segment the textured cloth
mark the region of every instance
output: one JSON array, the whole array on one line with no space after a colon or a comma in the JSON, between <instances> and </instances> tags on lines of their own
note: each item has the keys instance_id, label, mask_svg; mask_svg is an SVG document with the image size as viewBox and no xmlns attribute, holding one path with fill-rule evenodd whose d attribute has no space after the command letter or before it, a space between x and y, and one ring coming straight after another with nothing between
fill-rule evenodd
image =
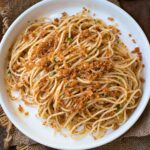
<instances>
[{"instance_id":1,"label":"textured cloth","mask_svg":"<svg viewBox=\"0 0 150 150\"><path fill-rule=\"evenodd\" d=\"M144 113L138 121L127 133L117 140L99 148L94 149L97 150L130 150L128 149L137 150L146 150L150 149L150 144L147 144L150 139L149 135L150 135L150 105L150 103ZM14 127L11 127L11 124L4 113L3 112L1 108L0 109L0 125L4 125L2 126L7 129L6 131L1 128L0 129L0 139L4 138L4 136L7 132L8 139L10 139L12 143L7 143L9 142L5 141L5 147L13 146L17 145L17 149L20 150L29 150L27 149L34 150L45 150L49 149L45 147L39 144L38 144L25 136L19 131ZM0 33L5 33L5 32L16 17L22 13L25 10L35 3L36 3L41 0L0 0ZM110 0L115 4L119 5L119 4L118 0ZM0 148L2 144L0 141ZM141 138L136 138L139 137Z\"/></svg>"}]
</instances>

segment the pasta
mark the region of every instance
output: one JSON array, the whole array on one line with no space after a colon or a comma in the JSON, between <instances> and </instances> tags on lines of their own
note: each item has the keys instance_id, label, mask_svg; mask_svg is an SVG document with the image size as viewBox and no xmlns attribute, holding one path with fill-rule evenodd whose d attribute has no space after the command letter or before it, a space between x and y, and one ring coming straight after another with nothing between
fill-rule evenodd
<instances>
[{"instance_id":1,"label":"pasta","mask_svg":"<svg viewBox=\"0 0 150 150\"><path fill-rule=\"evenodd\" d=\"M87 9L83 9L83 11L71 16L66 13L63 13L61 18L57 18L52 21L46 18L39 19L29 25L22 34L19 35L10 50L10 54L6 74L6 80L9 94L12 100L16 100L20 98L13 96L13 91L18 91L21 98L27 105L36 105L38 110L38 115L45 120L43 125L51 126L58 132L63 134L63 129L66 128L72 138L79 139L90 133L95 140L105 135L108 129L116 129L127 120L137 106L142 95L142 57L139 48L136 48L131 54L119 37L120 31L114 26L105 24L102 20L93 18Z\"/></svg>"}]
</instances>

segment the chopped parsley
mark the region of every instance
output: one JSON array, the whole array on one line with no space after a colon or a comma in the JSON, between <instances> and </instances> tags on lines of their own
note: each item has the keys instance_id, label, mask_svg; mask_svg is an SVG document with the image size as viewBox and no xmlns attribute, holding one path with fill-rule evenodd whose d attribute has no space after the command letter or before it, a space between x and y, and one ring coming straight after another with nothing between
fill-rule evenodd
<instances>
[{"instance_id":1,"label":"chopped parsley","mask_svg":"<svg viewBox=\"0 0 150 150\"><path fill-rule=\"evenodd\" d=\"M56 57L54 57L53 61L55 64L58 60L58 58Z\"/></svg>"},{"instance_id":2,"label":"chopped parsley","mask_svg":"<svg viewBox=\"0 0 150 150\"><path fill-rule=\"evenodd\" d=\"M57 73L55 72L50 72L49 75L51 77L55 75Z\"/></svg>"},{"instance_id":3,"label":"chopped parsley","mask_svg":"<svg viewBox=\"0 0 150 150\"><path fill-rule=\"evenodd\" d=\"M10 70L8 70L7 74L11 74Z\"/></svg>"},{"instance_id":4,"label":"chopped parsley","mask_svg":"<svg viewBox=\"0 0 150 150\"><path fill-rule=\"evenodd\" d=\"M119 112L122 108L122 106L118 105L115 107L117 108L116 111Z\"/></svg>"},{"instance_id":5,"label":"chopped parsley","mask_svg":"<svg viewBox=\"0 0 150 150\"><path fill-rule=\"evenodd\" d=\"M73 40L71 37L68 37L67 40L70 44Z\"/></svg>"}]
</instances>

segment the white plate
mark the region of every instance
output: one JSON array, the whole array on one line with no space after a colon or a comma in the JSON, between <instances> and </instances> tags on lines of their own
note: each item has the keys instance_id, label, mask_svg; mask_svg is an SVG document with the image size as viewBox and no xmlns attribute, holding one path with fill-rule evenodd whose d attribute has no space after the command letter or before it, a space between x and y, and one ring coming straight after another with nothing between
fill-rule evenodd
<instances>
[{"instance_id":1,"label":"white plate","mask_svg":"<svg viewBox=\"0 0 150 150\"><path fill-rule=\"evenodd\" d=\"M150 87L149 89L150 81L150 47L147 39L141 28L139 26L127 13L120 8L109 2L105 0L47 0L39 3L30 8L18 17L8 30L2 40L0 48L0 57L1 55L0 64L0 101L3 108L5 112L9 118L17 128L27 136L36 141L47 146L59 149L86 149L95 147L103 145L117 138L123 134L135 123L142 113L148 102L150 94ZM143 55L145 67L144 74L145 81L144 88L144 92L140 103L137 108L127 122L118 129L114 131L110 131L102 138L97 140L93 140L89 135L81 140L77 141L74 140L69 137L66 138L59 134L54 135L53 128L43 126L40 119L35 116L37 109L34 107L30 107L24 106L25 110L30 112L29 117L26 117L22 114L18 112L18 103L8 100L8 96L6 92L6 89L4 81L4 69L6 57L9 49L16 36L27 26L29 20L33 20L38 17L43 16L53 17L60 16L61 13L65 11L70 14L74 14L79 11L81 11L82 7L86 7L91 9L92 13L96 13L97 15L96 17L102 18L107 24L113 24L106 18L111 17L115 18L115 23L117 23L122 33L121 37L130 50L133 50L136 46L140 47ZM134 44L127 34L131 33L136 41L138 44ZM19 103L24 104L20 101Z\"/></svg>"}]
</instances>

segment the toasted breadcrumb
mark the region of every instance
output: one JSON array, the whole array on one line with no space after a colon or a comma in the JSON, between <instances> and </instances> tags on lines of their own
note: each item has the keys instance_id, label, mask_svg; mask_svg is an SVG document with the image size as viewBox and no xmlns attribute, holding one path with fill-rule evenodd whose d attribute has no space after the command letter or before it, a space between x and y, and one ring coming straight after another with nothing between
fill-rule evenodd
<instances>
[{"instance_id":1,"label":"toasted breadcrumb","mask_svg":"<svg viewBox=\"0 0 150 150\"><path fill-rule=\"evenodd\" d=\"M140 61L142 61L142 52L141 54L140 49L141 48L137 47L132 51L132 53L136 53L138 56Z\"/></svg>"},{"instance_id":2,"label":"toasted breadcrumb","mask_svg":"<svg viewBox=\"0 0 150 150\"><path fill-rule=\"evenodd\" d=\"M130 36L128 37L132 37L132 34L129 33L128 35Z\"/></svg>"},{"instance_id":3,"label":"toasted breadcrumb","mask_svg":"<svg viewBox=\"0 0 150 150\"><path fill-rule=\"evenodd\" d=\"M110 17L108 17L109 22L110 21L114 21L114 18Z\"/></svg>"},{"instance_id":4,"label":"toasted breadcrumb","mask_svg":"<svg viewBox=\"0 0 150 150\"><path fill-rule=\"evenodd\" d=\"M29 115L29 112L26 112L24 113L26 117L27 116Z\"/></svg>"},{"instance_id":5,"label":"toasted breadcrumb","mask_svg":"<svg viewBox=\"0 0 150 150\"><path fill-rule=\"evenodd\" d=\"M136 40L134 39L131 40L133 41L131 42L136 43Z\"/></svg>"},{"instance_id":6,"label":"toasted breadcrumb","mask_svg":"<svg viewBox=\"0 0 150 150\"><path fill-rule=\"evenodd\" d=\"M18 108L19 112L23 113L21 112L24 112L24 109L20 104Z\"/></svg>"}]
</instances>

